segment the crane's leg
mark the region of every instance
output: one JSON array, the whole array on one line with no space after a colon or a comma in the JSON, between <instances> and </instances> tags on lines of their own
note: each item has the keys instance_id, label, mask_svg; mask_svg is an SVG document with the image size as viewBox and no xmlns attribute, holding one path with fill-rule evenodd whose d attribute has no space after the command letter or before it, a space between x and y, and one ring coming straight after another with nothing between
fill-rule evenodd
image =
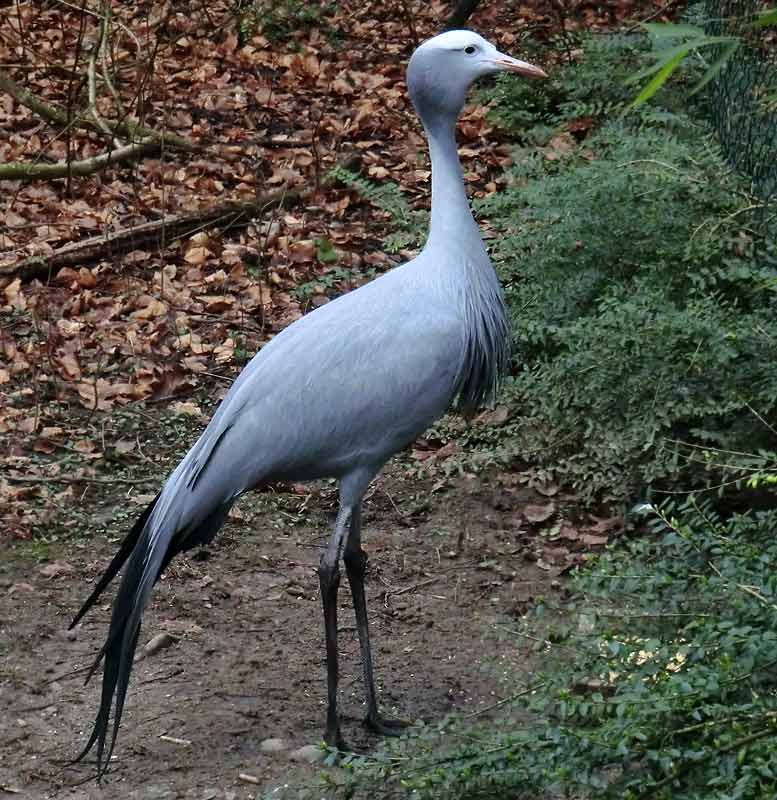
<instances>
[{"instance_id":1,"label":"crane's leg","mask_svg":"<svg viewBox=\"0 0 777 800\"><path fill-rule=\"evenodd\" d=\"M340 731L337 709L337 695L339 671L337 641L337 597L340 580L339 563L347 537L352 514L352 506L341 503L336 520L334 531L326 549L321 558L318 570L324 618L326 646L328 699L328 704L325 740L328 745L340 749L346 749Z\"/></svg>"},{"instance_id":2,"label":"crane's leg","mask_svg":"<svg viewBox=\"0 0 777 800\"><path fill-rule=\"evenodd\" d=\"M402 728L407 727L407 722L385 718L380 715L377 704L373 673L364 582L364 578L366 570L367 556L361 547L361 503L354 506L351 517L351 530L346 542L343 558L351 590L357 625L367 706L366 726L383 735L400 735Z\"/></svg>"}]
</instances>

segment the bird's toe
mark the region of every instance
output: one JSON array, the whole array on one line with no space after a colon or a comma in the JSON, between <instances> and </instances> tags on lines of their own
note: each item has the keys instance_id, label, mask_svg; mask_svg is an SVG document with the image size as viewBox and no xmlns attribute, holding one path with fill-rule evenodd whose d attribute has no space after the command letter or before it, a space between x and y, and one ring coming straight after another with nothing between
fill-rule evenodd
<instances>
[{"instance_id":1,"label":"bird's toe","mask_svg":"<svg viewBox=\"0 0 777 800\"><path fill-rule=\"evenodd\" d=\"M374 715L369 715L365 718L364 724L367 728L380 735L389 736L400 736L406 728L410 727L412 723L406 720L384 717L381 715L378 714Z\"/></svg>"}]
</instances>

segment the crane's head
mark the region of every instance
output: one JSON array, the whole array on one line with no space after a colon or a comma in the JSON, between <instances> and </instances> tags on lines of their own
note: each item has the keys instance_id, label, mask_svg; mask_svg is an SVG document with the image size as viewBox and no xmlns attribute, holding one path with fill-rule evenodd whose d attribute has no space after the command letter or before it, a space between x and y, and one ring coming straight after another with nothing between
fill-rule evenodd
<instances>
[{"instance_id":1,"label":"crane's head","mask_svg":"<svg viewBox=\"0 0 777 800\"><path fill-rule=\"evenodd\" d=\"M546 73L540 68L502 53L492 44L474 32L466 30L456 30L445 32L426 41L417 48L410 59L407 71L407 85L413 103L422 118L430 112L456 117L463 106L468 88L479 77L504 71L531 77L546 77Z\"/></svg>"}]
</instances>

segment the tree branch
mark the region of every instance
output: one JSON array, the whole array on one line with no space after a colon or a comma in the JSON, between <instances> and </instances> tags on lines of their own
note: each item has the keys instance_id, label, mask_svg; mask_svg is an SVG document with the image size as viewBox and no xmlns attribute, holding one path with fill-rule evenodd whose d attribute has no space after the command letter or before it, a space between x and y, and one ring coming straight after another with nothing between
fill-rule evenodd
<instances>
[{"instance_id":1,"label":"tree branch","mask_svg":"<svg viewBox=\"0 0 777 800\"><path fill-rule=\"evenodd\" d=\"M81 115L70 118L65 110L59 107L45 102L26 89L15 82L6 71L0 68L0 89L4 90L20 103L45 120L62 127L73 126L94 131L105 137L105 130L90 117ZM191 151L203 149L201 145L187 138L166 132L162 133L145 127L128 120L104 122L114 136L119 135L135 143L142 140L152 141L161 146L170 147Z\"/></svg>"},{"instance_id":2,"label":"tree branch","mask_svg":"<svg viewBox=\"0 0 777 800\"><path fill-rule=\"evenodd\" d=\"M146 140L107 151L91 158L77 161L62 161L54 163L22 163L0 164L0 180L39 180L66 177L70 175L81 177L96 173L115 163L139 158L158 151L161 147L157 141Z\"/></svg>"},{"instance_id":3,"label":"tree branch","mask_svg":"<svg viewBox=\"0 0 777 800\"><path fill-rule=\"evenodd\" d=\"M0 279L8 277L18 277L24 280L39 278L44 280L63 267L77 265L156 245L189 235L213 225L232 227L245 225L271 207L293 207L300 199L300 195L294 192L278 191L249 202L231 202L181 216L169 216L133 227L118 230L67 245L47 256L29 258L11 265L0 267Z\"/></svg>"}]
</instances>

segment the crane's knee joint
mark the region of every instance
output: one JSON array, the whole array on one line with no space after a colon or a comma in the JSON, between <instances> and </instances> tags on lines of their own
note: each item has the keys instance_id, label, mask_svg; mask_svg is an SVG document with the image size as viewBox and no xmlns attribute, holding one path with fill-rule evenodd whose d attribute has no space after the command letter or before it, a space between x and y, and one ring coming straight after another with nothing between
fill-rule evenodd
<instances>
[{"instance_id":1,"label":"crane's knee joint","mask_svg":"<svg viewBox=\"0 0 777 800\"><path fill-rule=\"evenodd\" d=\"M360 550L348 551L346 552L343 559L349 574L356 574L363 577L365 575L368 558L366 551Z\"/></svg>"},{"instance_id":2,"label":"crane's knee joint","mask_svg":"<svg viewBox=\"0 0 777 800\"><path fill-rule=\"evenodd\" d=\"M323 588L337 590L340 580L340 573L338 565L326 563L322 560L317 570L321 587Z\"/></svg>"}]
</instances>

